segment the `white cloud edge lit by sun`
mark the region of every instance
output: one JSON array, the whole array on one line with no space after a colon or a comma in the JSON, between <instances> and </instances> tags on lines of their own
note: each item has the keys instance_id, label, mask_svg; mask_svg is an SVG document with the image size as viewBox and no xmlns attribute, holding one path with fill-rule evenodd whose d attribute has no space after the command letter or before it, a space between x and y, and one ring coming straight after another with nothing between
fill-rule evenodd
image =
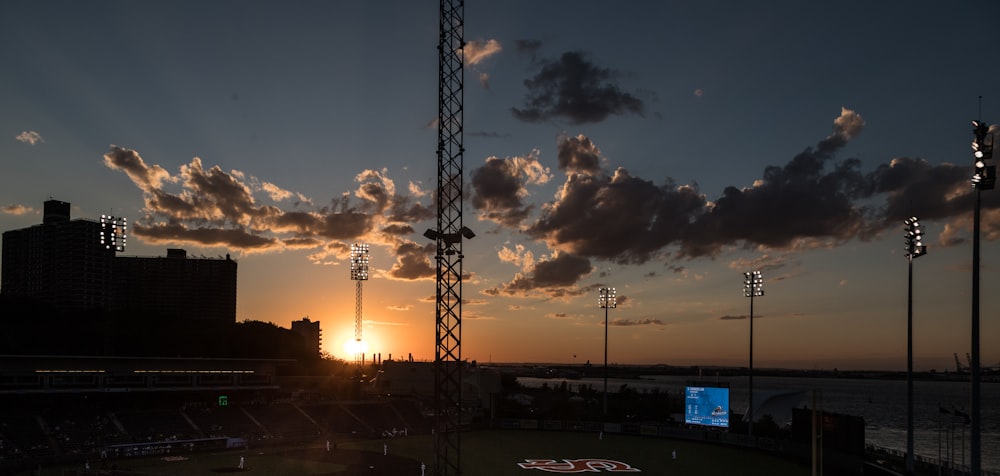
<instances>
[{"instance_id":1,"label":"white cloud edge lit by sun","mask_svg":"<svg viewBox=\"0 0 1000 476\"><path fill-rule=\"evenodd\" d=\"M17 141L31 145L35 145L38 143L44 143L44 139L42 137L38 132L32 130L30 131L23 131L15 137Z\"/></svg>"}]
</instances>

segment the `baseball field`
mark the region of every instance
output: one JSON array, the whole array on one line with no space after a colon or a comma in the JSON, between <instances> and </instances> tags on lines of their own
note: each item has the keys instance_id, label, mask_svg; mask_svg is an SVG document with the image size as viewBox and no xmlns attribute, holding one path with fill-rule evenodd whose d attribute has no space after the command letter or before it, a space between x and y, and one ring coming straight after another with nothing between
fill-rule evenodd
<instances>
[{"instance_id":1,"label":"baseball field","mask_svg":"<svg viewBox=\"0 0 1000 476\"><path fill-rule=\"evenodd\" d=\"M466 432L461 435L461 469L464 476L540 476L544 474L640 473L658 475L796 476L810 474L807 466L769 455L726 446L632 435L516 430ZM333 441L328 451L323 440L311 445L295 447L262 447L207 453L195 453L116 460L103 469L97 464L54 467L42 467L18 475L80 475L84 474L125 476L210 475L237 473L260 476L333 476L376 475L406 476L431 475L434 462L434 440L432 434L372 440Z\"/></svg>"}]
</instances>

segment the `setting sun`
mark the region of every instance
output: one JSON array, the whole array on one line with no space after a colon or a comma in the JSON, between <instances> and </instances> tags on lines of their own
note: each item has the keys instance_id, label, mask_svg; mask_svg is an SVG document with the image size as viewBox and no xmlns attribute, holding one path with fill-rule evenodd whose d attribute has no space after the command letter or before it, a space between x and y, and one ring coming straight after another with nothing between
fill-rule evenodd
<instances>
[{"instance_id":1,"label":"setting sun","mask_svg":"<svg viewBox=\"0 0 1000 476\"><path fill-rule=\"evenodd\" d=\"M344 342L343 348L347 358L349 359L353 359L357 358L358 354L366 353L368 349L369 343L364 340L349 339Z\"/></svg>"}]
</instances>

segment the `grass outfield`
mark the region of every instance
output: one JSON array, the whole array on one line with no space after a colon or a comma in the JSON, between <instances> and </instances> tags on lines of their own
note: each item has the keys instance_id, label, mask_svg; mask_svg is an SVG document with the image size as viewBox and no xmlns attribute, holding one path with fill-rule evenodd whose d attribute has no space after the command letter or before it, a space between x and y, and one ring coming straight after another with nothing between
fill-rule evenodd
<instances>
[{"instance_id":1,"label":"grass outfield","mask_svg":"<svg viewBox=\"0 0 1000 476\"><path fill-rule=\"evenodd\" d=\"M612 472L610 462L591 462L588 470L584 465L586 460L609 460L626 464L619 469L633 468L645 474L662 475L804 476L810 473L807 466L769 455L726 446L697 443L687 441L606 433L601 441L595 433L553 432L518 430L468 432L461 435L463 476L530 476L569 472L564 469L575 464L579 470L574 473ZM426 475L430 476L433 463L433 438L429 435L379 440L341 442L329 454L321 444L306 448L267 448L184 455L186 459L165 460L157 457L117 460L118 472L81 472L81 466L42 469L41 475L110 474L117 476L217 475L235 473L262 476L345 476L362 475L419 476L421 461L427 465ZM527 469L518 465L530 459L555 461L555 465L540 463L536 465L564 471L548 471L541 468ZM241 456L245 458L246 470L240 472L237 468ZM387 445L388 454L383 456L383 444ZM33 470L22 475L38 474ZM574 464L563 460L579 460ZM671 457L676 449L677 459Z\"/></svg>"}]
</instances>

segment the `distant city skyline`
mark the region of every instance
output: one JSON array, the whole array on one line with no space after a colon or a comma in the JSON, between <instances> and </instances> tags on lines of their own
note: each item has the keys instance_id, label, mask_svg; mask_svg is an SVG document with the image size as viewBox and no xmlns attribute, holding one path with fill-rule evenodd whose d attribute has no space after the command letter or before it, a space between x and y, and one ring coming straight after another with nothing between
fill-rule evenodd
<instances>
[{"instance_id":1,"label":"distant city skyline","mask_svg":"<svg viewBox=\"0 0 1000 476\"><path fill-rule=\"evenodd\" d=\"M1000 123L999 64L988 54L999 33L969 21L998 16L1000 6L991 2L936 3L788 2L766 4L580 1L469 3L465 15L465 224L477 234L464 245L463 358L485 362L602 362L605 313L598 306L598 288L616 287L619 305L609 313L609 362L618 364L747 365L749 300L743 296L743 272L761 270L765 292L754 304L754 368L904 369L907 290L902 220L916 215L924 226L929 253L914 263L914 368L952 371L970 349L972 119ZM238 261L237 321L256 320L287 327L304 316L321 323L324 350L345 360L354 334L354 283L349 279L351 243L370 244L370 278L364 290L364 332L368 352L431 361L434 350L434 244L421 235L436 218L437 5L424 2L105 2L19 1L0 3L0 102L0 232L41 223L41 205L48 197L73 203L73 218L97 219L103 212L129 218L130 234L123 256L163 256L167 248L183 248L192 256L231 256ZM982 303L982 366L1000 366L1000 190L983 192Z\"/></svg>"}]
</instances>

